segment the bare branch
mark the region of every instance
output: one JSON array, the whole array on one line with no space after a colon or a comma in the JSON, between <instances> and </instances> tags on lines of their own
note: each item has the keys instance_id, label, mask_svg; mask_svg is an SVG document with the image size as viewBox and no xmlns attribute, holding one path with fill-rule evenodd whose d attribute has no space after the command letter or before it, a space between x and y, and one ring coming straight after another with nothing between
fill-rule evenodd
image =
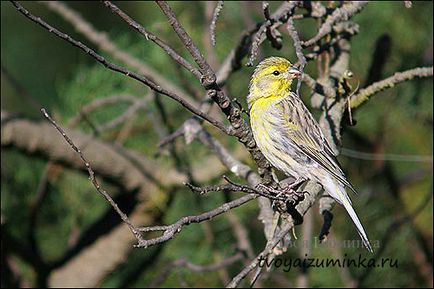
<instances>
[{"instance_id":1,"label":"bare branch","mask_svg":"<svg viewBox=\"0 0 434 289\"><path fill-rule=\"evenodd\" d=\"M114 71L121 73L142 83L149 87L155 91L171 98L176 101L196 115L206 120L227 134L232 135L232 129L227 127L222 123L216 120L207 114L198 109L181 97L176 94L165 89L143 76L130 71L123 67L117 65L110 62L90 48L66 34L49 25L39 17L35 16L25 9L20 3L14 1L12 2L16 9L31 20L57 36L63 39L74 46L79 48L99 62L107 68Z\"/></svg>"},{"instance_id":2,"label":"bare branch","mask_svg":"<svg viewBox=\"0 0 434 289\"><path fill-rule=\"evenodd\" d=\"M254 189L244 185L237 184L235 183L225 176L222 177L230 184L217 185L202 187L193 186L192 184L186 183L185 185L191 189L194 192L200 193L201 195L209 193L209 192L224 191L242 192L250 194L256 194L263 197L273 200L287 201L287 198L280 196L275 196L264 190L258 189L260 188Z\"/></svg>"},{"instance_id":3,"label":"bare branch","mask_svg":"<svg viewBox=\"0 0 434 289\"><path fill-rule=\"evenodd\" d=\"M351 108L357 108L368 100L375 94L388 88L394 87L395 85L405 81L413 79L415 77L433 77L433 66L430 67L424 67L416 68L402 72L397 72L392 76L383 80L377 82L361 90L350 98Z\"/></svg>"},{"instance_id":4,"label":"bare branch","mask_svg":"<svg viewBox=\"0 0 434 289\"><path fill-rule=\"evenodd\" d=\"M239 161L232 156L224 146L214 138L203 128L200 129L202 130L198 133L198 137L201 142L207 146L210 150L214 152L221 162L223 164L233 173L237 176L247 180L248 184L252 187L256 187L257 185L261 183L261 178L248 166ZM271 203L268 198L260 197L259 196L258 200L260 211L258 218L264 225L264 230L267 240L272 237L273 226L272 219L274 212L271 207ZM191 125L201 126L197 122L193 122Z\"/></svg>"},{"instance_id":5,"label":"bare branch","mask_svg":"<svg viewBox=\"0 0 434 289\"><path fill-rule=\"evenodd\" d=\"M303 76L306 59L302 51L301 41L300 40L297 32L294 26L293 18L289 17L287 24L287 29L294 43L293 43L295 48L297 57L299 61L299 69ZM297 79L297 88L296 92L298 96L301 85L301 80Z\"/></svg>"},{"instance_id":6,"label":"bare branch","mask_svg":"<svg viewBox=\"0 0 434 289\"><path fill-rule=\"evenodd\" d=\"M210 85L216 82L215 76L211 68L193 41L179 22L176 17L173 11L168 4L164 1L157 1L157 3L161 9L168 19L170 24L181 40L186 48L189 52L195 61L198 65L203 75L203 81L205 82L205 86Z\"/></svg>"},{"instance_id":7,"label":"bare branch","mask_svg":"<svg viewBox=\"0 0 434 289\"><path fill-rule=\"evenodd\" d=\"M152 33L148 31L141 25L134 20L123 11L115 5L109 1L103 1L104 5L108 8L114 13L121 17L127 24L142 35L148 40L152 41L159 46L174 60L193 74L196 78L200 80L202 76L202 74L186 60L167 44L162 40Z\"/></svg>"},{"instance_id":8,"label":"bare branch","mask_svg":"<svg viewBox=\"0 0 434 289\"><path fill-rule=\"evenodd\" d=\"M268 25L262 25L258 31L255 34L252 42L250 55L248 63L245 65L249 66L253 66L253 63L256 59L258 54L260 42L261 44L266 38L264 35L265 31L267 30L267 26L271 24L268 24L271 22L267 21L266 24Z\"/></svg>"},{"instance_id":9,"label":"bare branch","mask_svg":"<svg viewBox=\"0 0 434 289\"><path fill-rule=\"evenodd\" d=\"M236 275L226 287L229 288L233 288L237 287L242 280L253 270L258 266L261 260L263 261L265 258L281 240L283 238L288 234L293 226L293 223L289 222L285 223L280 232L275 236L271 242L268 242L265 248L255 259L251 261L249 265L244 268L240 273Z\"/></svg>"},{"instance_id":10,"label":"bare branch","mask_svg":"<svg viewBox=\"0 0 434 289\"><path fill-rule=\"evenodd\" d=\"M316 43L322 38L332 32L333 26L340 22L345 21L349 19L357 13L361 11L368 1L351 1L351 2L343 4L343 6L337 9L329 16L328 16L326 20L319 29L318 34L309 40L302 43L303 47L308 47Z\"/></svg>"},{"instance_id":11,"label":"bare branch","mask_svg":"<svg viewBox=\"0 0 434 289\"><path fill-rule=\"evenodd\" d=\"M306 83L311 89L314 92L318 94L326 96L326 97L331 99L335 98L336 94L336 91L331 87L330 86L321 84L314 79L312 77L305 73L303 73L303 76L302 81Z\"/></svg>"},{"instance_id":12,"label":"bare branch","mask_svg":"<svg viewBox=\"0 0 434 289\"><path fill-rule=\"evenodd\" d=\"M266 30L266 34L267 38L270 42L272 47L277 49L279 51L282 47L282 38L278 30L272 25L275 23L275 19L270 17L269 7L269 3L265 1L263 1L263 10L264 16L267 21Z\"/></svg>"},{"instance_id":13,"label":"bare branch","mask_svg":"<svg viewBox=\"0 0 434 289\"><path fill-rule=\"evenodd\" d=\"M249 52L249 48L253 45L252 43L257 31L261 28L261 23L257 23L243 32L238 43L230 52L219 69L216 74L218 86L223 86L230 74L236 71L242 67L241 61ZM284 2L271 17L276 19L276 28L284 22L287 17L288 11L290 7L288 2ZM185 126L192 120L197 121L197 119L193 117L186 121L172 134L161 140L160 147L164 146L183 134ZM211 107L209 99L205 99L199 108L206 113ZM261 41L265 40L265 36Z\"/></svg>"},{"instance_id":14,"label":"bare branch","mask_svg":"<svg viewBox=\"0 0 434 289\"><path fill-rule=\"evenodd\" d=\"M103 32L97 30L76 11L59 1L42 1L41 3L64 18L67 21L80 33L84 36L92 43L96 45L100 50L105 52L115 59L120 61L129 67L136 69L141 74L171 91L176 91L178 95L187 100L195 106L198 104L188 94L184 92L182 88L175 85L163 77L159 73L139 59L122 50L112 41L108 37L107 33Z\"/></svg>"},{"instance_id":15,"label":"bare branch","mask_svg":"<svg viewBox=\"0 0 434 289\"><path fill-rule=\"evenodd\" d=\"M231 209L235 208L256 198L258 196L255 194L249 194L230 202L224 204L212 210L202 214L198 215L187 216L180 219L175 223L165 226L160 226L140 228L136 229L142 232L159 231L163 231L162 236L146 240L142 239L139 242L135 247L140 247L144 248L165 242L173 238L175 234L179 233L185 225L188 225L192 223L199 223L203 221L209 220L221 214L226 212Z\"/></svg>"},{"instance_id":16,"label":"bare branch","mask_svg":"<svg viewBox=\"0 0 434 289\"><path fill-rule=\"evenodd\" d=\"M216 24L218 17L223 7L224 3L224 1L218 1L214 11L212 20L210 26L210 32L211 42L214 47L216 44L216 38L215 34Z\"/></svg>"},{"instance_id":17,"label":"bare branch","mask_svg":"<svg viewBox=\"0 0 434 289\"><path fill-rule=\"evenodd\" d=\"M271 43L272 47L278 49L282 48L281 37L277 29L279 26L287 21L289 16L293 15L294 9L298 4L298 1L294 1L286 2L271 16L270 16L268 3L264 1L263 4L263 9L264 15L266 19L259 27L254 35L251 47L250 56L247 66L252 66L254 61L257 57L259 46L264 40L268 38Z\"/></svg>"},{"instance_id":18,"label":"bare branch","mask_svg":"<svg viewBox=\"0 0 434 289\"><path fill-rule=\"evenodd\" d=\"M260 151L255 142L250 127L241 116L240 110L234 106L218 85L216 75L199 50L178 20L169 5L164 1L157 1L158 4L176 33L184 45L198 65L203 75L202 84L207 91L208 97L218 104L223 113L227 116L233 128L233 135L237 137L240 142L243 143L258 165L258 170L262 178L265 178L264 182L268 184L274 182L274 181L271 175L271 166Z\"/></svg>"},{"instance_id":19,"label":"bare branch","mask_svg":"<svg viewBox=\"0 0 434 289\"><path fill-rule=\"evenodd\" d=\"M97 99L86 105L80 110L78 114L69 121L68 126L73 127L77 125L82 119L88 119L89 114L93 111L104 106L111 105L120 102L130 102L131 104L127 110L120 115L113 119L109 122L101 125L93 125L93 129L98 133L115 127L122 123L126 120L130 118L140 109L146 107L148 101L150 100L149 97L144 98L139 98L131 95L125 94L118 95L114 95L109 97L101 98Z\"/></svg>"},{"instance_id":20,"label":"bare branch","mask_svg":"<svg viewBox=\"0 0 434 289\"><path fill-rule=\"evenodd\" d=\"M121 218L123 222L127 224L130 230L137 239L139 243L142 241L142 238L139 231L136 228L130 221L126 214L122 212L118 206L107 192L103 189L101 187L99 183L95 178L95 174L90 165L90 164L83 154L81 150L77 147L65 132L49 115L43 107L41 110L43 114L59 132L68 143L71 147L79 156L85 165L87 169L92 183L97 191L106 199Z\"/></svg>"}]
</instances>

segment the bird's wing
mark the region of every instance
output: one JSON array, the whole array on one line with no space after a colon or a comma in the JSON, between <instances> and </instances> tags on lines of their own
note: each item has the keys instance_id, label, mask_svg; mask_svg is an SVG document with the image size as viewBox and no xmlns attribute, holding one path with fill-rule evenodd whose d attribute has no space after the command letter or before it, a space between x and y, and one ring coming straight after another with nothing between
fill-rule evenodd
<instances>
[{"instance_id":1,"label":"bird's wing","mask_svg":"<svg viewBox=\"0 0 434 289\"><path fill-rule=\"evenodd\" d=\"M292 95L275 104L277 105L281 120L284 120L280 123L283 124L283 133L290 139L293 146L313 160L319 165L333 176L340 182L355 192L355 190L346 178L344 173L330 145L324 136L318 123L313 117L299 97L295 95Z\"/></svg>"}]
</instances>

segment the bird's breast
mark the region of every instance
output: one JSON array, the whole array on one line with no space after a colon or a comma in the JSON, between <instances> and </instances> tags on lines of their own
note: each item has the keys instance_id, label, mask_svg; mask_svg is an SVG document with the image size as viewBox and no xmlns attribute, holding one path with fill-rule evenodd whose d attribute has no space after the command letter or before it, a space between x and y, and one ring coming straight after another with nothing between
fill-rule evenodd
<instances>
[{"instance_id":1,"label":"bird's breast","mask_svg":"<svg viewBox=\"0 0 434 289\"><path fill-rule=\"evenodd\" d=\"M257 101L252 106L250 112L250 119L253 135L258 147L270 163L275 167L286 174L298 177L299 173L305 172L305 168L299 164L299 154L292 144L292 140L290 140L286 131L288 129L287 122L279 109L279 102Z\"/></svg>"}]
</instances>

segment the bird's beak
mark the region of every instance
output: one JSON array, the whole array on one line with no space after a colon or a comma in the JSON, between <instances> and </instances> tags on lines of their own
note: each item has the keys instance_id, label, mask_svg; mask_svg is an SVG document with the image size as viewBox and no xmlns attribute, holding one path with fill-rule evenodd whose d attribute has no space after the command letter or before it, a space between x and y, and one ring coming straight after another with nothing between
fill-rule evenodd
<instances>
[{"instance_id":1,"label":"bird's beak","mask_svg":"<svg viewBox=\"0 0 434 289\"><path fill-rule=\"evenodd\" d=\"M297 78L301 76L301 72L297 69L293 67L290 67L290 69L288 71L290 77L293 78Z\"/></svg>"}]
</instances>

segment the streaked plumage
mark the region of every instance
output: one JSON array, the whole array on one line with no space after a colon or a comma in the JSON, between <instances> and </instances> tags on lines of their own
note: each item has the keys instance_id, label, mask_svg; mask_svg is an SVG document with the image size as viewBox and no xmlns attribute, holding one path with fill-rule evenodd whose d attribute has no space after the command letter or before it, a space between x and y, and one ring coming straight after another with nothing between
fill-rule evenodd
<instances>
[{"instance_id":1,"label":"streaked plumage","mask_svg":"<svg viewBox=\"0 0 434 289\"><path fill-rule=\"evenodd\" d=\"M333 151L323 134L318 124L299 97L294 93L290 91L291 82L297 76L297 71L292 68L290 62L283 58L271 57L264 60L257 66L250 83L248 101L252 131L256 142L261 151L271 164L281 171L298 179L302 177L316 181L321 184L324 188L336 201L344 206L354 223L360 236L368 250L372 251L369 241L361 223L352 207L350 199L345 190L346 186L355 192L354 188L347 180L343 171L339 164Z\"/></svg>"}]
</instances>

